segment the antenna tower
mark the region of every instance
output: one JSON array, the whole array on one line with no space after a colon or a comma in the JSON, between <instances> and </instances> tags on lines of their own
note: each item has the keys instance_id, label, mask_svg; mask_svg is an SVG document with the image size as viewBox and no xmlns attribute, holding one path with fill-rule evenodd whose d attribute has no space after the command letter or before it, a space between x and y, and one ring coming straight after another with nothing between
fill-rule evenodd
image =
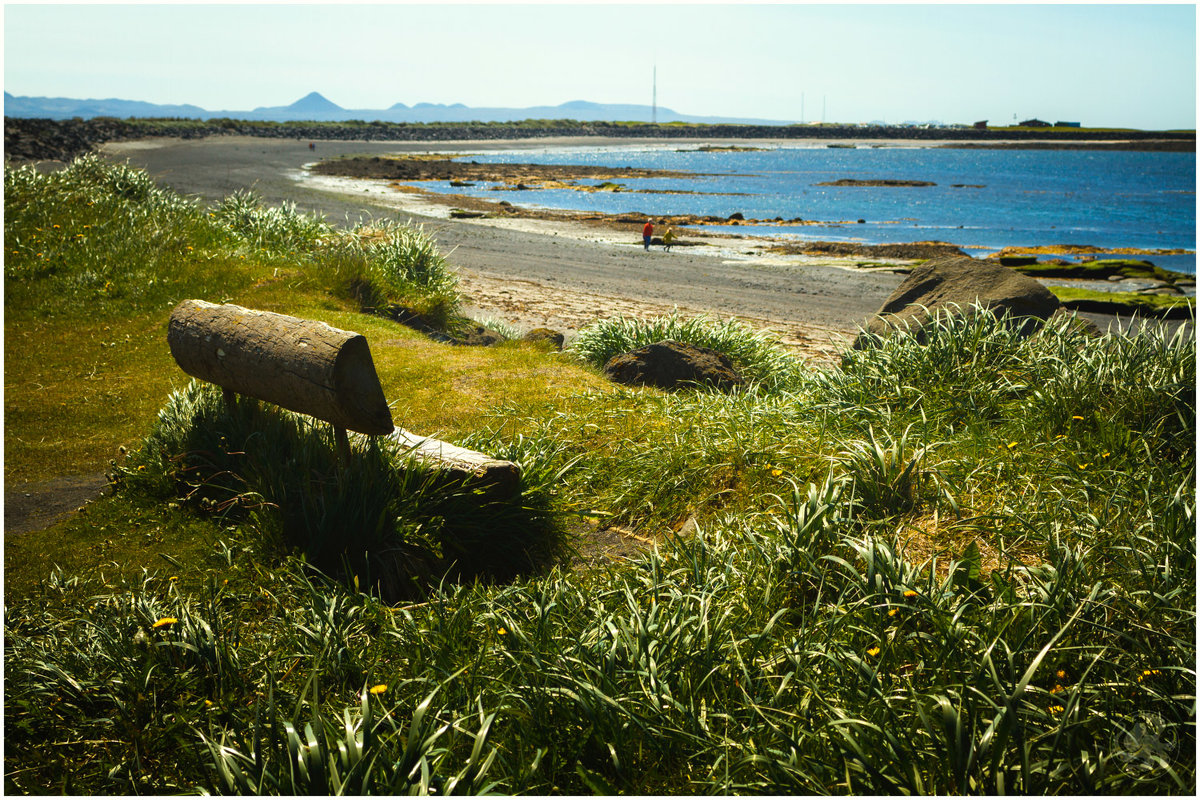
<instances>
[{"instance_id":1,"label":"antenna tower","mask_svg":"<svg viewBox=\"0 0 1200 800\"><path fill-rule=\"evenodd\" d=\"M657 124L657 96L656 73L656 61L653 67L652 90L652 124Z\"/></svg>"}]
</instances>

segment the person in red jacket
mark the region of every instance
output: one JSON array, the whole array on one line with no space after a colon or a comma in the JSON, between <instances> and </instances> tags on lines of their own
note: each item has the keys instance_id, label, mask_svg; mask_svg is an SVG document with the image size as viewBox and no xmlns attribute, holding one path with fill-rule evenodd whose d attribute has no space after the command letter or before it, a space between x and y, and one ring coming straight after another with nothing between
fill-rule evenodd
<instances>
[{"instance_id":1,"label":"person in red jacket","mask_svg":"<svg viewBox=\"0 0 1200 800\"><path fill-rule=\"evenodd\" d=\"M652 221L648 219L643 228L643 235L644 249L648 251L650 245L653 232L653 226Z\"/></svg>"}]
</instances>

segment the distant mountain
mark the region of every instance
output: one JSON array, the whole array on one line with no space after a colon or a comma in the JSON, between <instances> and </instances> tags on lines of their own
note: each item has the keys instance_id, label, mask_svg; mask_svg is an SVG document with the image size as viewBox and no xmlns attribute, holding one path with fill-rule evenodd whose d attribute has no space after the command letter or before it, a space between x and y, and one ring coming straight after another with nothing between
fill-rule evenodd
<instances>
[{"instance_id":1,"label":"distant mountain","mask_svg":"<svg viewBox=\"0 0 1200 800\"><path fill-rule=\"evenodd\" d=\"M684 115L667 108L632 104L603 104L582 100L571 101L555 106L538 106L526 108L470 107L458 102L450 105L422 102L411 106L398 102L386 109L345 109L317 92L313 92L287 106L259 107L251 111L209 110L193 105L165 105L118 99L89 100L19 96L4 92L4 115L12 117L62 119L107 116L119 118L142 117L176 117L201 119L224 118L272 121L338 121L355 120L405 123L432 122L508 122L532 119L571 119L581 121L651 121L652 117L661 123L680 122L719 124L784 125L794 124L788 121Z\"/></svg>"},{"instance_id":2,"label":"distant mountain","mask_svg":"<svg viewBox=\"0 0 1200 800\"><path fill-rule=\"evenodd\" d=\"M165 105L111 98L82 100L63 98L19 97L4 91L4 112L6 116L63 119L75 117L88 118L97 116L128 117L161 117L206 118L209 114L201 107L189 104L179 105Z\"/></svg>"},{"instance_id":3,"label":"distant mountain","mask_svg":"<svg viewBox=\"0 0 1200 800\"><path fill-rule=\"evenodd\" d=\"M334 114L345 112L343 108L330 101L319 93L314 91L297 101L287 106L273 107L260 107L255 109L254 113L259 114L268 113L312 115L317 114Z\"/></svg>"}]
</instances>

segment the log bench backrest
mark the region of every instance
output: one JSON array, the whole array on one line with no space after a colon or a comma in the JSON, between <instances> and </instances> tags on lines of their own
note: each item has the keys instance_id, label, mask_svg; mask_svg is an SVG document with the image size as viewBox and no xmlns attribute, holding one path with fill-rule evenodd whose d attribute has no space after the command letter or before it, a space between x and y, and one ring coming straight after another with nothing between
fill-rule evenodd
<instances>
[{"instance_id":1,"label":"log bench backrest","mask_svg":"<svg viewBox=\"0 0 1200 800\"><path fill-rule=\"evenodd\" d=\"M185 300L172 311L168 328L168 345L178 365L188 374L236 392L327 421L336 428L374 435L391 434L395 428L365 337L357 333L336 329L324 323L227 304L219 305L199 300Z\"/></svg>"}]
</instances>

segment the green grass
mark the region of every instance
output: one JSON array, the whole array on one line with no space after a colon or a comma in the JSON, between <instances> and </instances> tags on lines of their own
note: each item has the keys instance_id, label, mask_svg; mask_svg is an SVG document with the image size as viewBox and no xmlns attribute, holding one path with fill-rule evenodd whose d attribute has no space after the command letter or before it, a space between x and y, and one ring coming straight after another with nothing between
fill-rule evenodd
<instances>
[{"instance_id":1,"label":"green grass","mask_svg":"<svg viewBox=\"0 0 1200 800\"><path fill-rule=\"evenodd\" d=\"M1051 286L1050 289L1059 300L1064 302L1085 300L1099 302L1129 309L1129 313L1139 310L1153 312L1169 309L1195 309L1195 298L1178 295L1141 294L1126 292L1113 292L1097 291L1072 287Z\"/></svg>"},{"instance_id":2,"label":"green grass","mask_svg":"<svg viewBox=\"0 0 1200 800\"><path fill-rule=\"evenodd\" d=\"M887 793L1186 794L1195 792L1195 343L1188 328L1089 339L1064 320L1027 339L987 315L937 318L922 344L902 334L847 353L837 369L799 369L750 332L729 324L677 319L607 323L589 334L595 344L669 330L694 342L723 330L722 350L766 354L780 371L735 394L612 388L566 358L515 344L481 350L438 345L379 317L362 315L339 277L304 257L306 241L265 247L183 210L180 218L215 238L184 240L204 256L246 247L228 296L365 332L397 415L444 425L458 442L523 464L526 482L518 502L489 508L381 448L360 447L340 479L323 428L251 402L229 410L210 389L153 383L170 362L149 354L130 379L152 398L127 422L135 455L119 464L116 494L48 532L6 541L5 652L6 790L11 793L661 793L706 794ZM43 370L76 358L68 344L92 324L67 301L46 301L44 318L5 305L8 343L40 320ZM620 526L653 543L644 554L591 567L569 560L571 548L588 548L587 522ZM142 323L148 354L171 297L153 315L133 299L109 302L106 323L120 337ZM6 241L32 235L23 214L59 219L41 206L38 193L6 193ZM66 280L87 258L66 257L55 276L6 275L6 289L24 280ZM89 388L77 365L61 372L61 397ZM18 417L11 434L36 442L44 423ZM35 396L6 369L6 400ZM80 419L80 434L107 436L110 423ZM65 465L80 457L66 445L41 446ZM384 570L432 556L423 574ZM5 471L39 458L9 449Z\"/></svg>"}]
</instances>

